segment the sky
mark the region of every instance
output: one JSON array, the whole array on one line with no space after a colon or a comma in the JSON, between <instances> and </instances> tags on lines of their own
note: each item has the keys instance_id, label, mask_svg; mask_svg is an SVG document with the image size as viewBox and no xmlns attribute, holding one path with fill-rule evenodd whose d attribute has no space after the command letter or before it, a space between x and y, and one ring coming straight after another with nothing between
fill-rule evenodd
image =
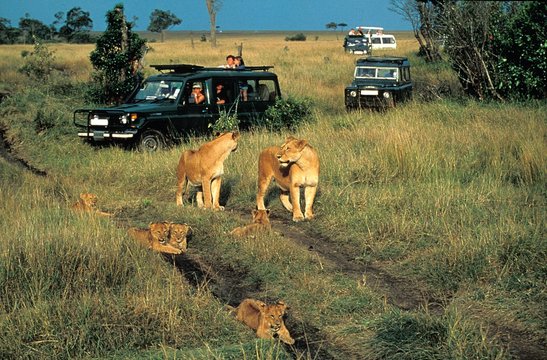
<instances>
[{"instance_id":1,"label":"sky","mask_svg":"<svg viewBox=\"0 0 547 360\"><path fill-rule=\"evenodd\" d=\"M330 22L345 23L351 27L360 26L382 26L386 31L411 30L411 25L399 15L390 10L390 0L222 0L222 5L217 14L217 24L220 30L238 30L257 31L266 30L309 31L326 30L325 25ZM99 0L0 0L0 17L10 20L11 26L18 27L19 19L28 14L29 18L38 19L48 26L55 21L54 14L61 11L66 14L71 8L78 7L90 13L93 22L93 30L98 31L106 30L105 14L118 3L123 3L127 19L132 20L137 17L135 30L146 30L150 22L150 14L156 9L173 12L183 23L168 30L205 31L209 30L209 18L205 0L119 0L115 1Z\"/></svg>"}]
</instances>

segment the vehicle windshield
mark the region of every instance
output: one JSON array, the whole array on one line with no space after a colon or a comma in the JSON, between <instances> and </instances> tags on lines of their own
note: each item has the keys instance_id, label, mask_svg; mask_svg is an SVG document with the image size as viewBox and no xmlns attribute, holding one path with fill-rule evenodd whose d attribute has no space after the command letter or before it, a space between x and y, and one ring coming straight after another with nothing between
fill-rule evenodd
<instances>
[{"instance_id":1,"label":"vehicle windshield","mask_svg":"<svg viewBox=\"0 0 547 360\"><path fill-rule=\"evenodd\" d=\"M379 68L375 67L356 67L355 72L355 78L363 78L368 79L372 78L385 79L389 79L394 80L398 78L398 68L389 68L383 67Z\"/></svg>"},{"instance_id":2,"label":"vehicle windshield","mask_svg":"<svg viewBox=\"0 0 547 360\"><path fill-rule=\"evenodd\" d=\"M183 82L177 81L161 80L163 81L148 81L144 82L139 90L135 95L132 101L158 100L163 99L176 99L180 92Z\"/></svg>"}]
</instances>

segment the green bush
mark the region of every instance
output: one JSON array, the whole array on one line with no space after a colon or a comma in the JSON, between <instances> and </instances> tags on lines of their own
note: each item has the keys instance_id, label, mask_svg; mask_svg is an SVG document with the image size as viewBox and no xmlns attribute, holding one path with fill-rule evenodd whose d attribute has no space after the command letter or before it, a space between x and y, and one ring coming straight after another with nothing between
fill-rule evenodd
<instances>
[{"instance_id":1,"label":"green bush","mask_svg":"<svg viewBox=\"0 0 547 360\"><path fill-rule=\"evenodd\" d=\"M218 132L222 132L233 131L238 130L239 126L239 120L236 113L231 114L223 110L220 112L220 116L218 120L213 124L208 125L213 131L214 133Z\"/></svg>"},{"instance_id":2,"label":"green bush","mask_svg":"<svg viewBox=\"0 0 547 360\"><path fill-rule=\"evenodd\" d=\"M27 51L22 51L21 56L25 59L25 63L19 68L19 72L20 72L36 80L43 80L48 78L54 71L54 52L49 50L49 49L44 43L35 42L34 51L30 53Z\"/></svg>"},{"instance_id":3,"label":"green bush","mask_svg":"<svg viewBox=\"0 0 547 360\"><path fill-rule=\"evenodd\" d=\"M290 97L287 99L278 98L273 106L267 109L263 120L260 126L270 130L271 131L278 131L284 129L294 130L301 124L305 122L309 122L311 118L311 100L303 98L301 99Z\"/></svg>"},{"instance_id":4,"label":"green bush","mask_svg":"<svg viewBox=\"0 0 547 360\"><path fill-rule=\"evenodd\" d=\"M287 36L285 39L285 41L306 41L307 37L303 33L299 33L292 36Z\"/></svg>"}]
</instances>

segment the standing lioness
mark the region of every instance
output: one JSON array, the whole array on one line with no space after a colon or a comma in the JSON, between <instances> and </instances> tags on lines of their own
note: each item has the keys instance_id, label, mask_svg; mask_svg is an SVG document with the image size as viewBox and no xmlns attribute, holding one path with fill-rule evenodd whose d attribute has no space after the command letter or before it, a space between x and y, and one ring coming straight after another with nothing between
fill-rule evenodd
<instances>
[{"instance_id":1,"label":"standing lioness","mask_svg":"<svg viewBox=\"0 0 547 360\"><path fill-rule=\"evenodd\" d=\"M314 216L312 208L317 189L319 177L319 158L315 149L305 140L292 137L288 137L285 142L281 147L275 146L269 147L262 151L259 158L258 171L258 181L257 208L261 210L265 209L264 198L271 179L274 178L277 185L281 190L280 199L284 207L293 213L293 221L300 221L304 219L312 219ZM300 188L304 188L305 200L305 214L302 213L300 202Z\"/></svg>"},{"instance_id":2,"label":"standing lioness","mask_svg":"<svg viewBox=\"0 0 547 360\"><path fill-rule=\"evenodd\" d=\"M239 132L229 132L218 135L218 137L211 141L202 145L198 150L186 150L182 155L178 164L177 175L178 180L177 184L176 201L177 205L183 206L183 196L189 185L198 187L197 200L198 207L212 208L217 211L225 209L219 205L221 182L221 177L224 172L224 162L231 152L237 149L237 142L240 136Z\"/></svg>"}]
</instances>

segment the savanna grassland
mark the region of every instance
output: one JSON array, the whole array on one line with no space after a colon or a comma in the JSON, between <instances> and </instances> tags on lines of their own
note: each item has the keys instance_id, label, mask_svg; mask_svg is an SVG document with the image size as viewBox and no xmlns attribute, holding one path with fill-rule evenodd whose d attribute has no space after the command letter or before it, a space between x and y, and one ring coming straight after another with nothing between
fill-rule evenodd
<instances>
[{"instance_id":1,"label":"savanna grassland","mask_svg":"<svg viewBox=\"0 0 547 360\"><path fill-rule=\"evenodd\" d=\"M418 46L409 34L398 34L398 50L383 52L410 57L415 91L414 100L387 112L344 112L343 89L351 80L356 56L343 53L341 33L309 33L305 42L284 42L289 33L220 33L216 50L196 34L168 34L164 43L150 42L145 65L174 62L217 66L240 45L247 65L274 65L284 95L313 99L313 119L291 133L243 132L238 150L226 160L221 203L227 208L224 212L204 211L191 204L175 207L176 167L182 150L199 147L206 139L196 138L155 154L142 153L117 147L92 147L77 139L71 111L84 105L83 88L92 70L88 56L94 45L51 44L57 70L47 82L37 83L16 70L25 62L20 53L34 49L27 45L0 46L0 86L11 93L0 103L0 128L10 151L0 158L0 210L0 358L32 358L333 359L533 359L546 358L546 205L547 132L545 103L479 103L465 98L448 64L428 65L415 55ZM277 233L236 240L226 233L248 221L255 205L257 156L262 148L282 142L288 134L307 139L317 150L321 159L319 192L315 205L316 219L294 225L273 189L268 199ZM286 323L297 343L293 346L256 339L252 331L234 320L224 308L236 304L247 296L270 301L283 299L290 307ZM142 248L127 235L127 228L165 220L188 223L195 229L186 255L171 259ZM113 219L72 213L70 206L82 191L98 194L100 209L115 213Z\"/></svg>"}]
</instances>

